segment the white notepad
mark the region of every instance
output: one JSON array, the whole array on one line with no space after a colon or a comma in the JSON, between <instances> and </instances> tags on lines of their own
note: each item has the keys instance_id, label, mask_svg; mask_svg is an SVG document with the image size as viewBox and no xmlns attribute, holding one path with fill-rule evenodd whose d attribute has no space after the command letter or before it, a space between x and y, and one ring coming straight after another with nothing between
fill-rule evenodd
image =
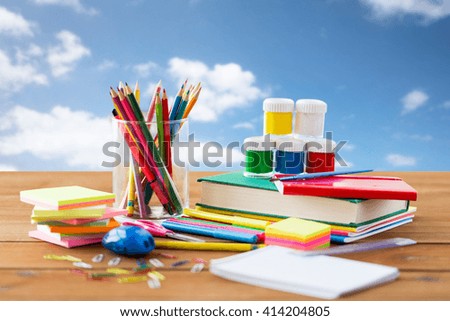
<instances>
[{"instance_id":1,"label":"white notepad","mask_svg":"<svg viewBox=\"0 0 450 321\"><path fill-rule=\"evenodd\" d=\"M399 276L398 268L323 255L317 256L298 256L295 250L277 246L268 246L263 248L220 259L211 260L210 267L210 272L223 278L252 285L326 299L334 299L345 294L357 291L394 280Z\"/></svg>"}]
</instances>

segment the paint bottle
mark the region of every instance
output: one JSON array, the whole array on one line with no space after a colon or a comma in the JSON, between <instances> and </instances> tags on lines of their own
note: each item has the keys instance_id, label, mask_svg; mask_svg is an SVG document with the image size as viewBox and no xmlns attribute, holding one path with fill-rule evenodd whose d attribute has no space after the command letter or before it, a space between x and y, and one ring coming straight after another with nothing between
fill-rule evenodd
<instances>
[{"instance_id":1,"label":"paint bottle","mask_svg":"<svg viewBox=\"0 0 450 321\"><path fill-rule=\"evenodd\" d=\"M276 141L275 162L275 172L282 174L298 174L303 173L304 169L304 164L305 154L304 150L305 146L305 142L304 141L292 138L281 138Z\"/></svg>"},{"instance_id":2,"label":"paint bottle","mask_svg":"<svg viewBox=\"0 0 450 321\"><path fill-rule=\"evenodd\" d=\"M264 136L258 136L246 138L244 141L245 159L245 167L244 176L248 177L261 178L270 178L273 173L273 151L275 147L275 142L269 134Z\"/></svg>"},{"instance_id":3,"label":"paint bottle","mask_svg":"<svg viewBox=\"0 0 450 321\"><path fill-rule=\"evenodd\" d=\"M286 135L292 134L292 125L294 106L294 102L292 99L282 98L268 98L263 101L264 119L264 135L268 134L277 136Z\"/></svg>"},{"instance_id":4,"label":"paint bottle","mask_svg":"<svg viewBox=\"0 0 450 321\"><path fill-rule=\"evenodd\" d=\"M324 131L325 114L327 111L327 104L321 100L311 99L300 99L296 101L296 112L294 132L295 136L300 138L307 137L312 138L323 137Z\"/></svg>"},{"instance_id":5,"label":"paint bottle","mask_svg":"<svg viewBox=\"0 0 450 321\"><path fill-rule=\"evenodd\" d=\"M306 148L307 152L306 157L306 167L305 169L307 173L311 173L324 172L334 171L335 167L335 154L334 152L336 145L334 141L323 138L316 138L318 139L311 140L306 143Z\"/></svg>"}]
</instances>

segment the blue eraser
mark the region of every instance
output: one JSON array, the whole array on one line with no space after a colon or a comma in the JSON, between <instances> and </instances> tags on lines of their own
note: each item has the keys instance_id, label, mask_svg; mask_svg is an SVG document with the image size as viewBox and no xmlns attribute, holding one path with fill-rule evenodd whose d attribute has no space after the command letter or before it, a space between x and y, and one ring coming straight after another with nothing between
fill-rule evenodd
<instances>
[{"instance_id":1,"label":"blue eraser","mask_svg":"<svg viewBox=\"0 0 450 321\"><path fill-rule=\"evenodd\" d=\"M155 243L151 234L143 228L135 226L121 226L111 230L103 237L102 244L105 248L117 254L122 255L130 256L145 255L151 252L155 247Z\"/></svg>"}]
</instances>

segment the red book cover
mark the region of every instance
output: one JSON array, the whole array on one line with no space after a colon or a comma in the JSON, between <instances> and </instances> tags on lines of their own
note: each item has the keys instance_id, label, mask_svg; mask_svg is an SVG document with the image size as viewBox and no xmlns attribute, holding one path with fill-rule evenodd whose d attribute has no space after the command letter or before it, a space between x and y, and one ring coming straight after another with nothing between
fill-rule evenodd
<instances>
[{"instance_id":1,"label":"red book cover","mask_svg":"<svg viewBox=\"0 0 450 321\"><path fill-rule=\"evenodd\" d=\"M360 176L338 175L329 177L301 180L277 181L274 182L279 192L285 195L300 195L357 199L384 199L407 200L413 201L417 200L417 191L401 179L396 177L368 176Z\"/></svg>"}]
</instances>

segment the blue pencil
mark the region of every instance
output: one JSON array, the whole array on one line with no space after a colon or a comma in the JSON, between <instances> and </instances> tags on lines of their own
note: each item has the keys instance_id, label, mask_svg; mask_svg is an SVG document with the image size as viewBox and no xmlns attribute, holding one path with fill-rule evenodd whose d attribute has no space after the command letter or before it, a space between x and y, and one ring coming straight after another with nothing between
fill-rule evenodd
<instances>
[{"instance_id":1,"label":"blue pencil","mask_svg":"<svg viewBox=\"0 0 450 321\"><path fill-rule=\"evenodd\" d=\"M162 223L162 226L173 231L177 232L181 232L212 237L220 239L224 239L233 241L237 242L248 243L253 243L253 244L257 242L257 236L252 234L223 230L215 228L210 228L190 225L166 221Z\"/></svg>"},{"instance_id":2,"label":"blue pencil","mask_svg":"<svg viewBox=\"0 0 450 321\"><path fill-rule=\"evenodd\" d=\"M343 175L361 173L370 172L374 170L372 169L368 169L364 170L344 171L323 172L319 173L305 174L300 174L291 176L287 176L278 178L271 178L270 180L271 182L276 181L287 181L291 180L310 179L324 177L334 176L339 175Z\"/></svg>"},{"instance_id":3,"label":"blue pencil","mask_svg":"<svg viewBox=\"0 0 450 321\"><path fill-rule=\"evenodd\" d=\"M169 120L171 121L175 120L178 113L179 108L181 101L183 95L184 89L185 84L183 84L178 92L173 105L169 116Z\"/></svg>"}]
</instances>

